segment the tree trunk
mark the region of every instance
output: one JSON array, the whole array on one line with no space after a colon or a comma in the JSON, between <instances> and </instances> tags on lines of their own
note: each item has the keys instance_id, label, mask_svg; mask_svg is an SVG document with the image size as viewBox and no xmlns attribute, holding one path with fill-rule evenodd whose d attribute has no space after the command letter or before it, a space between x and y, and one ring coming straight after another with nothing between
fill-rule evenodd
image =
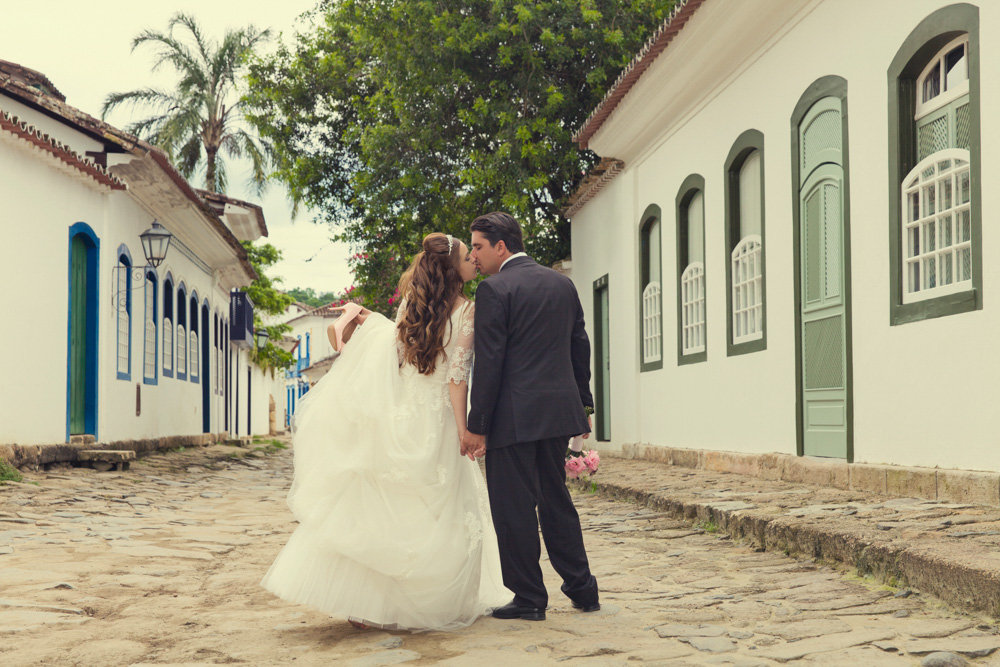
<instances>
[{"instance_id":1,"label":"tree trunk","mask_svg":"<svg viewBox=\"0 0 1000 667\"><path fill-rule=\"evenodd\" d=\"M212 193L217 193L216 182L216 160L218 149L216 146L206 146L206 190Z\"/></svg>"}]
</instances>

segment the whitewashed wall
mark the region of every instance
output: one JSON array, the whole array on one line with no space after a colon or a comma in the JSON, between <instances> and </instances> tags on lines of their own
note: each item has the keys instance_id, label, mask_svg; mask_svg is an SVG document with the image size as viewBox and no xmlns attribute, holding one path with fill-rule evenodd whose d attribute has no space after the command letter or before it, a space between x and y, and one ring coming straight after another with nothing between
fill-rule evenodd
<instances>
[{"instance_id":1,"label":"whitewashed wall","mask_svg":"<svg viewBox=\"0 0 1000 667\"><path fill-rule=\"evenodd\" d=\"M992 222L1000 208L1000 192L986 185L982 190L983 310L898 326L889 326L888 196L887 160L888 140L886 69L909 33L928 14L949 3L930 0L826 0L769 43L745 64L730 63L736 75L708 94L703 105L668 131L645 127L652 139L609 186L573 219L573 276L590 315L594 279L610 273L613 443L629 442L735 451L795 453L795 375L790 117L797 101L811 83L824 75L838 75L848 80L853 302L855 461L862 462L1000 470L1000 450L995 445L1000 413L992 406L1000 360L994 333L1000 329L1000 309L993 303L1000 290L1000 252ZM723 218L724 162L735 139L748 128L764 133L767 351L726 357L726 298ZM683 179L694 172L705 177L706 274L708 339L707 362L679 367L676 363L676 229L674 201ZM638 373L638 218L649 203L662 208L664 369ZM1000 136L990 110L1000 108L1000 89L990 85L1000 67L1000 4L981 4L982 182L989 185L1000 175ZM670 77L683 63L667 63L663 56L649 68L639 84L654 87L657 76ZM697 33L702 48L711 49L711 34ZM630 95L642 94L638 85Z\"/></svg>"},{"instance_id":2,"label":"whitewashed wall","mask_svg":"<svg viewBox=\"0 0 1000 667\"><path fill-rule=\"evenodd\" d=\"M0 311L8 316L0 329L0 345L7 351L0 363L0 443L46 444L66 441L67 423L69 226L85 221L100 239L97 441L107 442L203 434L202 378L196 383L163 375L162 305L164 280L170 272L174 281L174 297L182 281L187 288L185 306L189 315L191 292L198 292L199 314L206 299L209 303L208 327L200 324L199 337L208 335L212 347L215 312L228 319L229 296L193 251L173 244L158 271L157 318L157 385L143 383L144 319L144 282L133 282L131 323L131 376L128 381L117 379L117 317L113 297L119 245L126 244L136 267L146 265L139 234L151 226L153 217L125 191L109 192L75 170L56 166L53 160L6 135L0 142L0 180L4 185L4 208L0 230L11 242L0 245L0 274L9 288L0 292ZM98 144L77 131L2 96L0 107L54 136L79 153L100 148ZM212 415L210 433L224 432L224 398L213 391L210 398ZM136 415L136 386L141 395L141 413ZM267 425L267 404L265 399L260 419ZM245 393L242 408L245 421Z\"/></svg>"},{"instance_id":3,"label":"whitewashed wall","mask_svg":"<svg viewBox=\"0 0 1000 667\"><path fill-rule=\"evenodd\" d=\"M4 286L0 293L0 348L4 351L0 361L0 442L23 444L64 442L66 434L68 348L67 341L69 226L86 221L101 238L103 255L106 243L103 235L107 197L96 183L76 172L57 168L54 162L28 150L23 141L7 136L0 140L0 181L3 191L3 210L0 214L0 232L6 240L0 244L0 274ZM101 305L110 304L110 275L103 256L100 275ZM0 97L0 108L8 110L5 99Z\"/></svg>"}]
</instances>

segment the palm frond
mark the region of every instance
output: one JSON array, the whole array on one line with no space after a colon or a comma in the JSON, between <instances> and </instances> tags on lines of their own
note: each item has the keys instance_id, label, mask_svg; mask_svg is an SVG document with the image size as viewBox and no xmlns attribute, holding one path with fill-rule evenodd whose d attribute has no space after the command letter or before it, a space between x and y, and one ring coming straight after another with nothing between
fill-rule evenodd
<instances>
[{"instance_id":1,"label":"palm frond","mask_svg":"<svg viewBox=\"0 0 1000 667\"><path fill-rule=\"evenodd\" d=\"M133 107L142 105L161 108L175 105L178 101L174 95L157 89L148 88L133 91L117 93L111 93L106 97L101 109L101 115L102 119L106 118L107 114L122 105L129 105Z\"/></svg>"}]
</instances>

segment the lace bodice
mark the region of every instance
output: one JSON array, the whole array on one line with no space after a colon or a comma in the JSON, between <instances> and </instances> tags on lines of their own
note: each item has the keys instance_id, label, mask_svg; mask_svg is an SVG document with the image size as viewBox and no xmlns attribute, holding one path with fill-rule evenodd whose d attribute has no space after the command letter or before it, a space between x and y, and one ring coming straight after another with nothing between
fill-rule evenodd
<instances>
[{"instance_id":1,"label":"lace bodice","mask_svg":"<svg viewBox=\"0 0 1000 667\"><path fill-rule=\"evenodd\" d=\"M467 383L471 377L474 337L474 313L475 307L472 302L465 302L458 306L452 313L449 330L445 333L445 342L444 357L436 366L433 378L439 378L442 383L450 381L455 384ZM403 343L397 339L397 352L400 365L403 365ZM404 299L400 304L395 320L397 324L405 311L406 303Z\"/></svg>"}]
</instances>

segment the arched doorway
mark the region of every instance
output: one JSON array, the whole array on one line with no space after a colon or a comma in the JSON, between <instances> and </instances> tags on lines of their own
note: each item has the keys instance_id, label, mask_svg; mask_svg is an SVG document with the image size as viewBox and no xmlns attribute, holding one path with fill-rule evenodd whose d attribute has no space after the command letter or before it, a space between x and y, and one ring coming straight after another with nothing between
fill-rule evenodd
<instances>
[{"instance_id":1,"label":"arched doorway","mask_svg":"<svg viewBox=\"0 0 1000 667\"><path fill-rule=\"evenodd\" d=\"M96 439L98 420L98 317L99 255L100 241L90 226L80 221L69 228L69 289L67 401L67 442L72 435L93 435Z\"/></svg>"}]
</instances>

